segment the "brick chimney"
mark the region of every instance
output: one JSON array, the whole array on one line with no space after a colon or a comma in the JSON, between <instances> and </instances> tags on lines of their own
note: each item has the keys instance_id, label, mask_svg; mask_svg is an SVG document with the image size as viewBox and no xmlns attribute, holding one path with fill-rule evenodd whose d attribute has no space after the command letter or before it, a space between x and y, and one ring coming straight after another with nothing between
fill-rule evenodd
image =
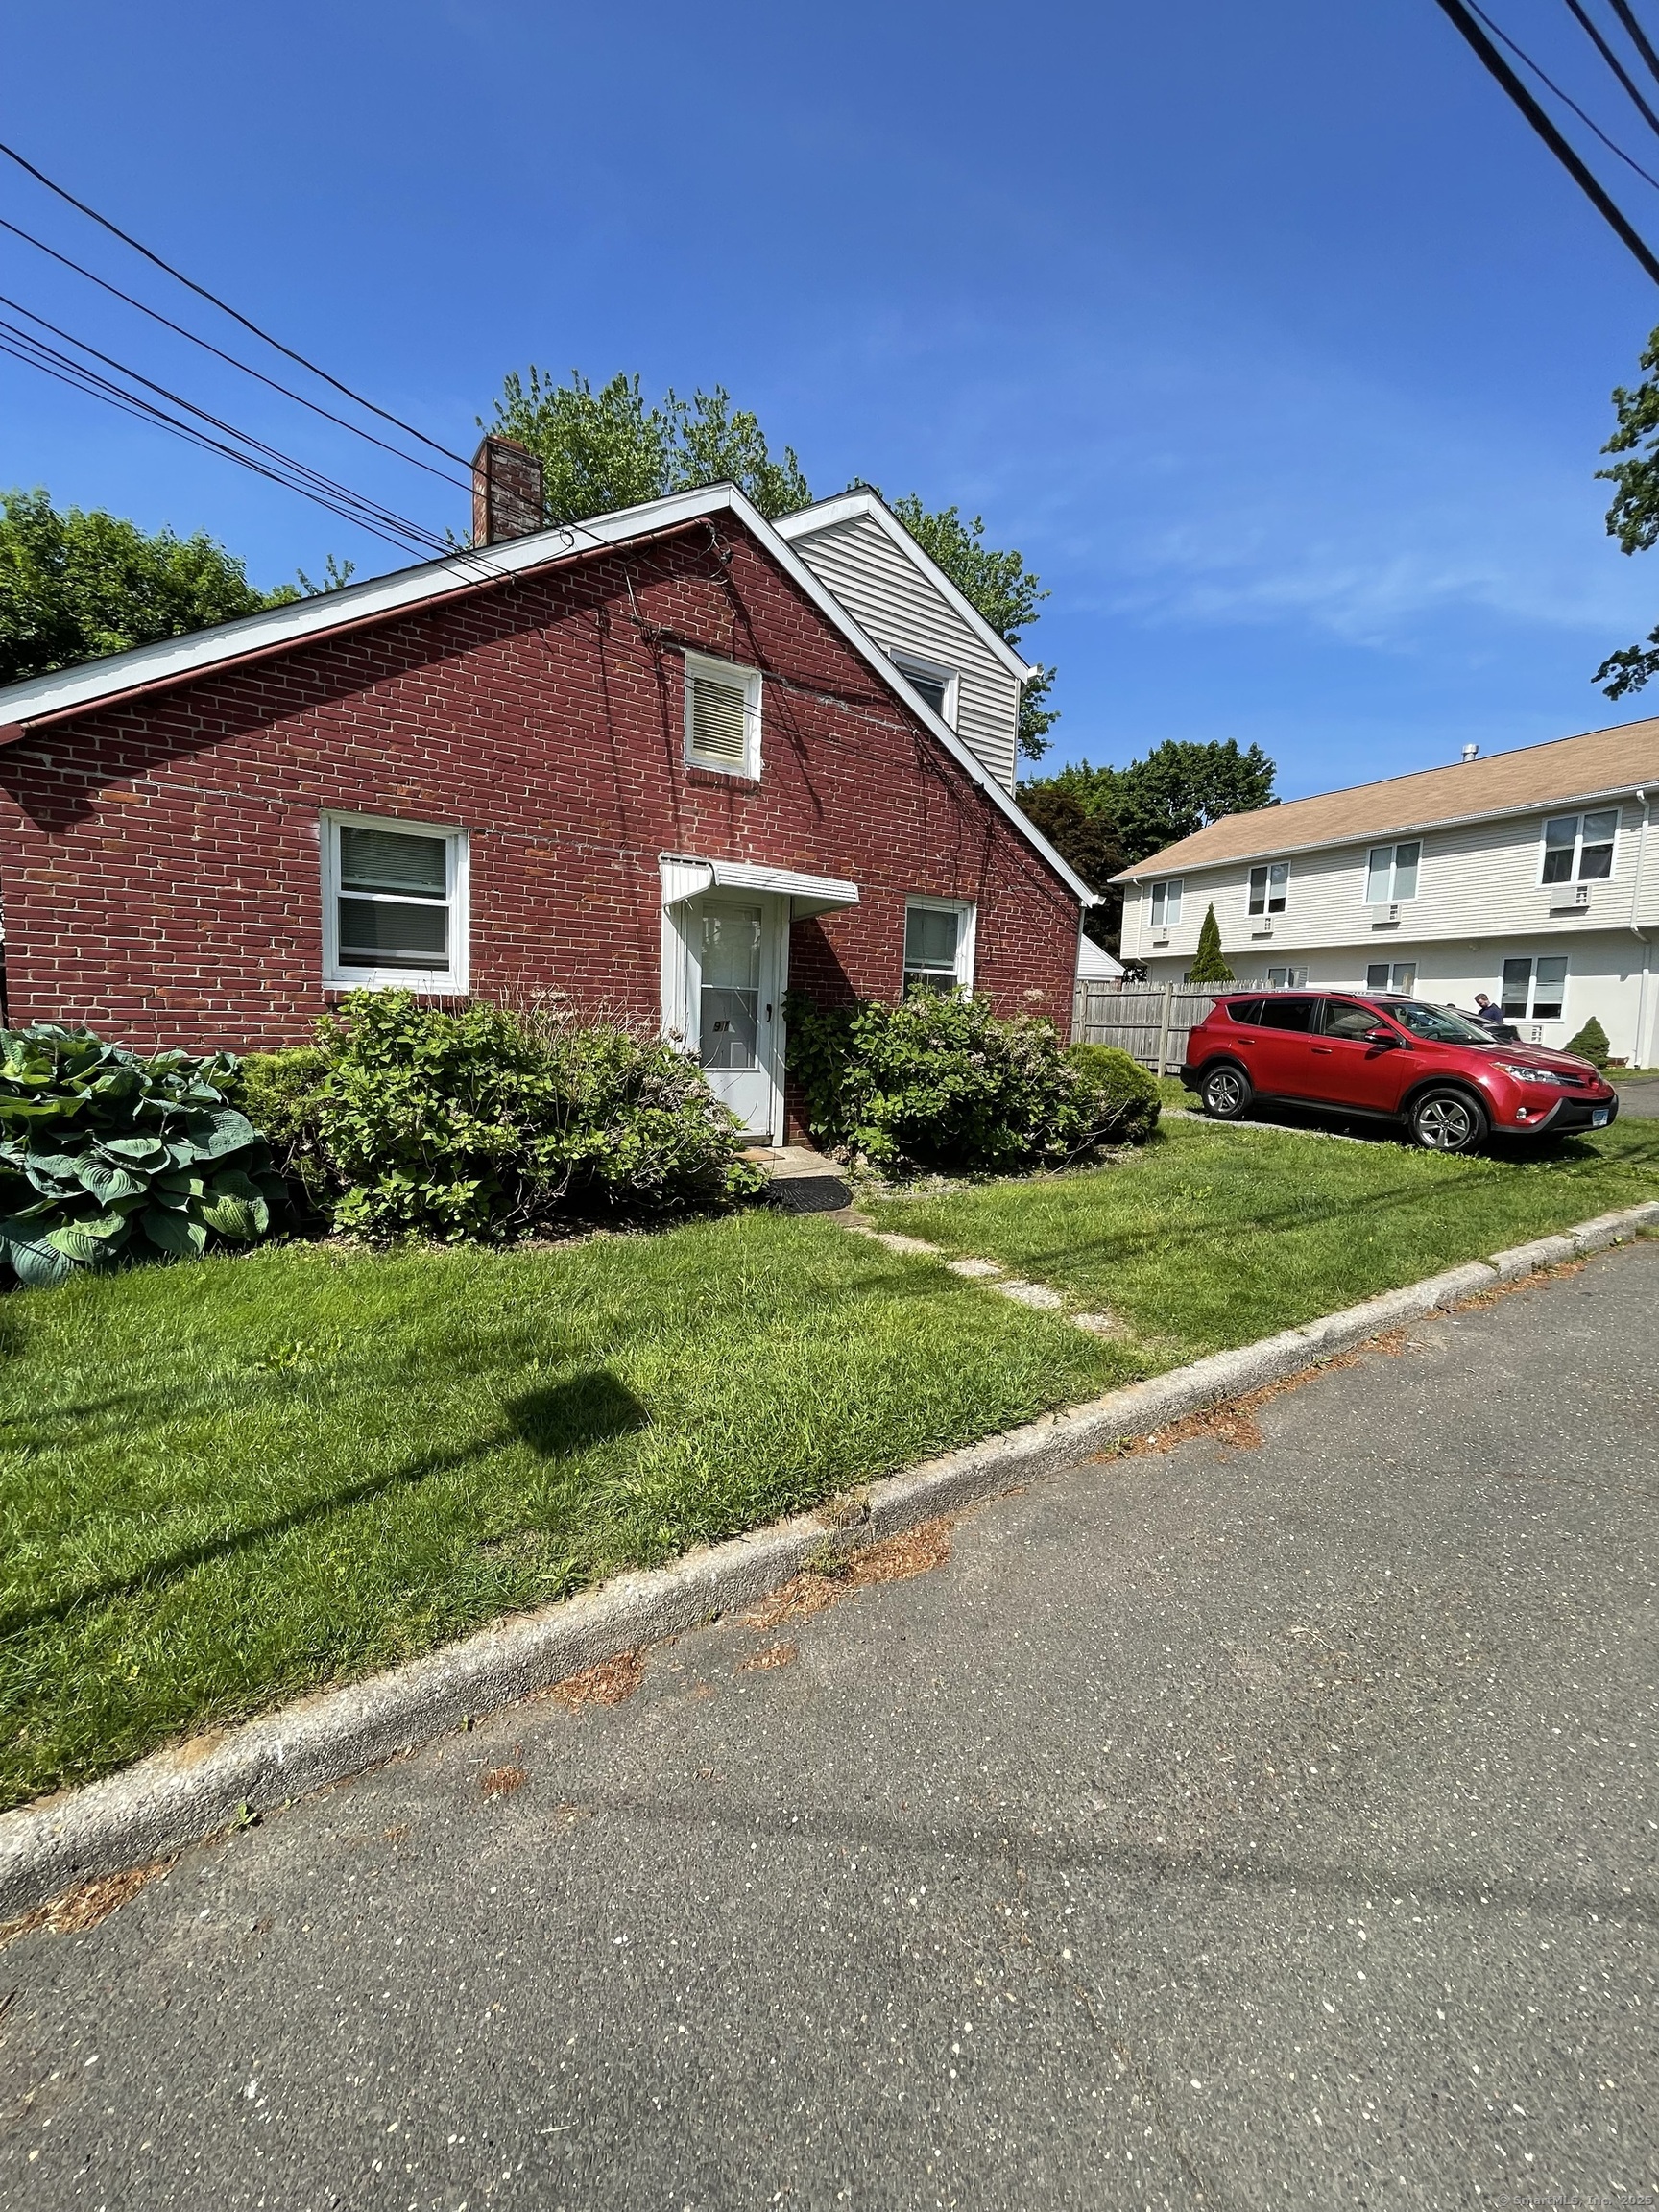
<instances>
[{"instance_id":1,"label":"brick chimney","mask_svg":"<svg viewBox=\"0 0 1659 2212\"><path fill-rule=\"evenodd\" d=\"M472 542L485 545L532 534L544 526L541 462L519 443L490 435L482 440L472 460Z\"/></svg>"}]
</instances>

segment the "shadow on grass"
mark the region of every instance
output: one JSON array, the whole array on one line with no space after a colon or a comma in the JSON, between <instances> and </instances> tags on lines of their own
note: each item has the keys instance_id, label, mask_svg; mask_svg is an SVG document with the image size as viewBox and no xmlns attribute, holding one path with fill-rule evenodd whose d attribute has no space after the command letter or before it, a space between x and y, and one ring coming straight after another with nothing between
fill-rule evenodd
<instances>
[{"instance_id":1,"label":"shadow on grass","mask_svg":"<svg viewBox=\"0 0 1659 2212\"><path fill-rule=\"evenodd\" d=\"M265 1544L389 1494L456 1471L518 1440L544 1458L567 1457L621 1434L640 1431L651 1424L647 1409L627 1386L607 1370L591 1370L517 1399L505 1407L507 1428L452 1451L429 1453L298 1506L264 1523L200 1541L132 1572L65 1593L50 1602L0 1615L0 1639L65 1622L75 1612L90 1610L156 1591L197 1569Z\"/></svg>"}]
</instances>

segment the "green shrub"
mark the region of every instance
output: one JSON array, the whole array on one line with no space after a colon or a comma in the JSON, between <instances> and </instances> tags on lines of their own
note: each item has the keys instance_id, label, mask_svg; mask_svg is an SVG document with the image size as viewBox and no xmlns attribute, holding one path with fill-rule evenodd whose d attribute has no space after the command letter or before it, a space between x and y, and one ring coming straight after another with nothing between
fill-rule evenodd
<instances>
[{"instance_id":1,"label":"green shrub","mask_svg":"<svg viewBox=\"0 0 1659 2212\"><path fill-rule=\"evenodd\" d=\"M336 1016L320 1022L316 1047L253 1058L243 1078L250 1113L269 1130L287 1178L335 1229L379 1238L418 1234L447 1239L510 1238L565 1214L597 1209L654 1213L730 1202L761 1187L760 1171L739 1156L744 1139L691 1063L666 1044L618 1025L473 1001L453 1011L420 1003L406 991L353 993Z\"/></svg>"},{"instance_id":2,"label":"green shrub","mask_svg":"<svg viewBox=\"0 0 1659 2212\"><path fill-rule=\"evenodd\" d=\"M1099 1048L1105 1063L1068 1056L1051 1022L1040 1019L998 1021L984 998L918 992L897 1005L873 1000L826 1011L797 993L788 998L789 1068L804 1095L810 1126L819 1142L890 1174L922 1170L1015 1172L1068 1164L1103 1144L1148 1132L1157 1117L1154 1088L1149 1119L1142 1097L1146 1079L1125 1056Z\"/></svg>"},{"instance_id":3,"label":"green shrub","mask_svg":"<svg viewBox=\"0 0 1659 2212\"><path fill-rule=\"evenodd\" d=\"M215 1238L246 1243L266 1235L282 1183L271 1173L270 1151L231 1098L239 1084L238 1063L227 1054L199 1059L175 1050L143 1057L81 1031L43 1024L21 1030L0 1030L0 1246L18 1282L31 1286L54 1285L78 1268L101 1268L124 1260L199 1257Z\"/></svg>"},{"instance_id":4,"label":"green shrub","mask_svg":"<svg viewBox=\"0 0 1659 2212\"><path fill-rule=\"evenodd\" d=\"M1610 1043L1603 1027L1596 1017L1591 1017L1563 1048L1568 1053L1576 1055L1590 1061L1599 1069L1604 1069L1608 1065L1610 1054Z\"/></svg>"},{"instance_id":5,"label":"green shrub","mask_svg":"<svg viewBox=\"0 0 1659 2212\"><path fill-rule=\"evenodd\" d=\"M1094 1145L1144 1142L1160 1120L1161 1101L1158 1084L1149 1071L1125 1051L1102 1045L1078 1043L1070 1047L1066 1057L1080 1078L1080 1109Z\"/></svg>"}]
</instances>

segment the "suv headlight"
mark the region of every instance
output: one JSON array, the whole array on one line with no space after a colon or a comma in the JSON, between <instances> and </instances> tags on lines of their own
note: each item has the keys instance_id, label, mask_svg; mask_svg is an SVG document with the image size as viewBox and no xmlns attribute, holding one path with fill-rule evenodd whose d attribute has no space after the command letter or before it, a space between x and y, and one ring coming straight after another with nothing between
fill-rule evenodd
<instances>
[{"instance_id":1,"label":"suv headlight","mask_svg":"<svg viewBox=\"0 0 1659 2212\"><path fill-rule=\"evenodd\" d=\"M1496 1058L1494 1065L1521 1082L1532 1084L1558 1084L1558 1078L1551 1072L1528 1066Z\"/></svg>"}]
</instances>

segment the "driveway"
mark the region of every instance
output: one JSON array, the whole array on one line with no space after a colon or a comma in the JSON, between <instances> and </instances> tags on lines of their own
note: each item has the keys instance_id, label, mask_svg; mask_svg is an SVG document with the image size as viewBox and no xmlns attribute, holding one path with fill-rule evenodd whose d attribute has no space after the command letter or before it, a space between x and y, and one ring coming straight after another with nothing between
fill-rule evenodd
<instances>
[{"instance_id":1,"label":"driveway","mask_svg":"<svg viewBox=\"0 0 1659 2212\"><path fill-rule=\"evenodd\" d=\"M1247 1422L1032 1487L959 1522L943 1564L768 1627L727 1622L647 1655L641 1687L621 1704L534 1704L184 1859L95 1930L20 1937L0 1960L0 2194L9 2207L150 2208L808 2207L1524 2207L1630 2200L1659 2184L1653 1790L1659 1242L1450 1317L1270 1400Z\"/></svg>"},{"instance_id":2,"label":"driveway","mask_svg":"<svg viewBox=\"0 0 1659 2212\"><path fill-rule=\"evenodd\" d=\"M1646 1078L1628 1082L1621 1081L1617 1083L1621 1105L1621 1115L1641 1118L1659 1118L1659 1078Z\"/></svg>"}]
</instances>

